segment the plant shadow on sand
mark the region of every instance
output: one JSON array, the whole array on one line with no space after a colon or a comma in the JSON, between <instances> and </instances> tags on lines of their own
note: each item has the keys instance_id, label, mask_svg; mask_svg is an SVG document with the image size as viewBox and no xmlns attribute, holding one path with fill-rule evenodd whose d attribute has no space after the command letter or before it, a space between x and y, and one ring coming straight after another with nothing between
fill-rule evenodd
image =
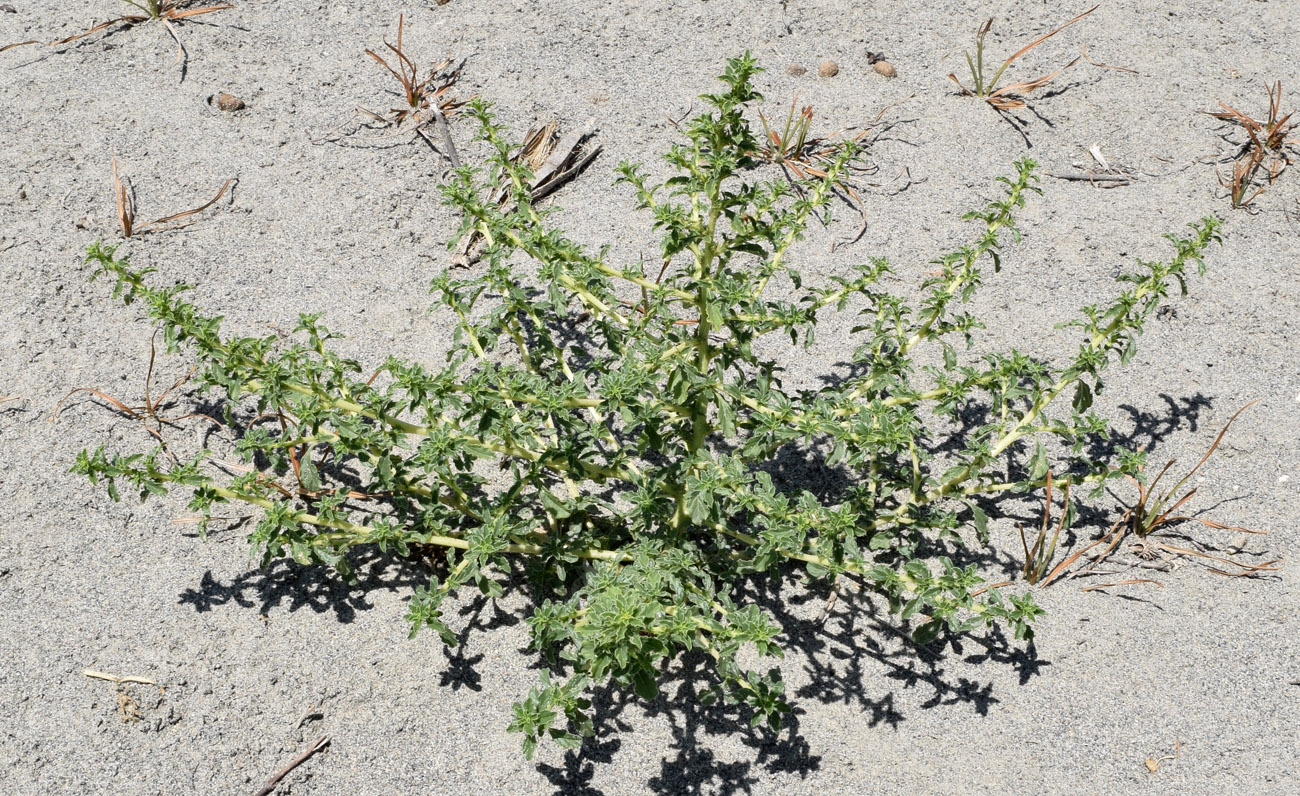
<instances>
[{"instance_id":1,"label":"plant shadow on sand","mask_svg":"<svg viewBox=\"0 0 1300 796\"><path fill-rule=\"evenodd\" d=\"M291 613L305 608L317 613L333 613L340 623L351 624L358 612L371 609L370 593L381 591L407 594L416 587L427 584L430 572L428 564L420 560L369 549L350 555L358 576L356 583L350 584L323 566L304 566L286 559L276 561L266 568L248 571L225 582L215 579L211 570L206 571L197 585L179 594L179 603L193 606L196 612L203 613L232 602L246 608L257 608L260 614L283 606Z\"/></svg>"},{"instance_id":2,"label":"plant shadow on sand","mask_svg":"<svg viewBox=\"0 0 1300 796\"><path fill-rule=\"evenodd\" d=\"M660 698L647 705L628 689L611 684L595 689L592 709L596 732L578 748L564 753L560 764L537 763L537 770L552 784L555 796L603 796L593 783L601 766L611 764L622 745L621 735L635 728L622 714L631 704L667 721L673 735L658 772L646 782L647 792L658 794L752 794L759 785L777 773L806 775L821 768L823 759L800 733L801 703L840 704L860 710L865 727L897 729L906 719L897 692L921 689L929 692L919 708L966 707L983 717L999 702L992 679L971 677L973 667L991 663L1012 668L1022 686L1053 664L1041 658L1035 645L1013 642L997 627L964 636L946 632L929 645L919 646L891 619L883 602L870 594L841 586L832 609L810 619L828 597L797 586L779 595L779 583L763 577L738 584L737 603L755 602L781 623L788 641L787 675L803 670L788 695L795 708L777 732L760 725L748 730L751 708L696 698L710 682L707 656L697 651L681 656L664 674ZM221 583L208 570L198 585L183 592L178 599L201 613L231 602L264 612L278 607L334 614L340 623L352 623L358 612L372 609L371 593L379 590L404 594L425 583L438 564L422 556L405 557L368 548L351 552L357 582L349 584L323 566L304 566L285 559ZM1130 431L1114 430L1109 440L1098 441L1089 454L1099 456L1142 445L1150 450L1179 431L1195 431L1213 399L1200 395L1176 398L1163 393L1164 411L1145 411L1125 404L1119 408L1130 417ZM478 594L461 602L460 646L450 650L438 684L453 689L482 690L479 666L485 657L465 645L472 633L520 624L523 614ZM774 462L773 478L786 488L834 493L845 485L844 477L815 454L792 452ZM988 546L968 549L960 565L973 563L1015 579L1021 562ZM718 758L710 739L738 732L739 741L754 752L751 758L731 761ZM1036 512L1012 499L980 501L990 513L1032 524ZM1109 524L1104 510L1082 504L1072 534L1085 535ZM517 566L510 577L522 591L531 592L528 576Z\"/></svg>"}]
</instances>

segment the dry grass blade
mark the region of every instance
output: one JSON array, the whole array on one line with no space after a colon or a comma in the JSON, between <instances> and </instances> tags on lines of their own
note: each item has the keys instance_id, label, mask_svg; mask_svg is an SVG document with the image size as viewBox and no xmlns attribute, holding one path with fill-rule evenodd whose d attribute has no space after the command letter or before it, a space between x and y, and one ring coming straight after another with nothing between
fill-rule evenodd
<instances>
[{"instance_id":1,"label":"dry grass blade","mask_svg":"<svg viewBox=\"0 0 1300 796\"><path fill-rule=\"evenodd\" d=\"M179 3L172 5L160 18L176 21L223 10L234 9L234 4L222 4L192 9L178 10Z\"/></svg>"},{"instance_id":2,"label":"dry grass blade","mask_svg":"<svg viewBox=\"0 0 1300 796\"><path fill-rule=\"evenodd\" d=\"M1065 572L1088 551L1111 540L1110 544L1103 555L1108 554L1118 542L1117 533L1122 530L1124 524L1128 517L1127 511L1112 527L1108 532L1098 539L1070 555L1054 568L1039 584L1039 588L1045 588Z\"/></svg>"},{"instance_id":3,"label":"dry grass blade","mask_svg":"<svg viewBox=\"0 0 1300 796\"><path fill-rule=\"evenodd\" d=\"M1231 572L1208 566L1206 567L1207 571L1227 577L1252 577L1257 576L1259 572L1266 571L1277 571L1282 568L1275 566L1265 566L1280 563L1280 559L1267 562L1265 565L1240 571ZM1234 564L1240 566L1240 563L1234 561Z\"/></svg>"},{"instance_id":4,"label":"dry grass blade","mask_svg":"<svg viewBox=\"0 0 1300 796\"><path fill-rule=\"evenodd\" d=\"M59 46L83 39L108 28L120 25L130 27L149 20L149 16L131 15L126 15L95 25L89 29L77 34L58 40L49 42L47 46Z\"/></svg>"},{"instance_id":5,"label":"dry grass blade","mask_svg":"<svg viewBox=\"0 0 1300 796\"><path fill-rule=\"evenodd\" d=\"M1136 74L1141 74L1135 69L1093 61L1088 55L1086 42L1081 45L1081 57L1088 63L1093 66Z\"/></svg>"},{"instance_id":6,"label":"dry grass blade","mask_svg":"<svg viewBox=\"0 0 1300 796\"><path fill-rule=\"evenodd\" d=\"M1138 493L1138 498L1103 536L1067 557L1042 582L1039 587L1045 587L1064 574L1087 552L1103 545L1102 551L1091 557L1088 564L1069 576L1073 578L1095 573L1098 566L1109 559L1124 539L1130 536L1143 540L1153 536L1169 538L1160 533L1164 528L1191 521L1216 530L1228 530L1252 534L1263 534L1267 532L1235 526L1196 516L1174 514L1177 510L1190 501L1198 489L1193 488L1179 495L1189 479L1196 474L1221 444L1229 428L1244 411L1255 404L1257 399L1238 409L1219 432L1212 444L1193 468L1189 471L1171 488L1158 493L1159 484L1176 462L1170 460L1148 484L1129 476ZM1163 553L1184 557L1206 559L1240 568L1240 573L1230 573L1214 569L1219 574L1250 574L1276 570L1277 560L1254 564L1166 543L1151 542L1134 545L1142 557L1151 560ZM1146 566L1140 563L1133 566Z\"/></svg>"},{"instance_id":7,"label":"dry grass blade","mask_svg":"<svg viewBox=\"0 0 1300 796\"><path fill-rule=\"evenodd\" d=\"M451 114L463 104L454 100L449 93L450 89L459 80L460 68L446 71L452 64L451 59L445 59L433 67L424 78L420 79L420 69L414 60L406 53L404 45L404 15L399 15L399 20L396 45L384 40L384 45L391 54L386 58L373 50L366 48L365 53L386 70L399 82L405 106L391 109L389 117L362 109L367 115L389 124L399 124L409 118L415 118L421 125L430 118L420 118L425 111L432 111L434 116Z\"/></svg>"},{"instance_id":8,"label":"dry grass blade","mask_svg":"<svg viewBox=\"0 0 1300 796\"><path fill-rule=\"evenodd\" d=\"M1025 556L1022 574L1026 581L1032 585L1040 581L1045 571L1054 557L1059 539L1071 516L1070 490L1071 482L1067 479L1065 483L1064 500L1064 509L1049 543L1047 534L1051 528L1052 489L1054 481L1051 471L1047 475L1043 517L1035 542L1032 547L1028 544L1023 528L1019 529Z\"/></svg>"},{"instance_id":9,"label":"dry grass blade","mask_svg":"<svg viewBox=\"0 0 1300 796\"><path fill-rule=\"evenodd\" d=\"M1261 399L1256 399L1241 407L1229 420L1221 430L1210 447L1193 468L1170 490L1161 498L1157 506L1161 506L1191 478L1206 462L1219 446L1230 427L1242 413L1257 403ZM1145 532L1148 533L1160 524L1164 517L1169 516L1166 510L1155 522L1146 527ZM1161 472L1162 477L1172 465L1174 461L1170 461ZM1187 495L1176 503L1174 508L1180 505L1190 497L1191 493ZM1155 487L1154 481L1150 489Z\"/></svg>"},{"instance_id":10,"label":"dry grass blade","mask_svg":"<svg viewBox=\"0 0 1300 796\"><path fill-rule=\"evenodd\" d=\"M1252 564L1235 560L1225 557L1211 554L1189 548L1174 546L1162 543L1159 548L1165 551L1180 555L1202 558L1237 567L1242 571L1235 575L1244 575L1262 572L1279 571L1280 567L1275 565L1280 564L1280 558L1259 564ZM1219 574L1229 574L1220 570L1214 569Z\"/></svg>"},{"instance_id":11,"label":"dry grass blade","mask_svg":"<svg viewBox=\"0 0 1300 796\"><path fill-rule=\"evenodd\" d=\"M1057 28L1045 34L1019 50L1009 57L1000 68L994 79L994 84L1003 71L1013 62L1052 37L1086 17L1099 8L1100 4L1096 4L1084 12L1078 15Z\"/></svg>"},{"instance_id":12,"label":"dry grass blade","mask_svg":"<svg viewBox=\"0 0 1300 796\"><path fill-rule=\"evenodd\" d=\"M129 0L122 0L144 13L123 15L94 25L88 29L76 34L47 43L48 46L59 46L79 41L102 31L118 26L130 28L146 22L155 21L161 22L178 46L178 56L177 63L183 63L186 56L185 48L172 23L215 12L234 8L233 4L219 4L193 8L188 8L196 0L147 0L144 4ZM0 49L0 52L17 46L40 43L35 40L8 45Z\"/></svg>"},{"instance_id":13,"label":"dry grass blade","mask_svg":"<svg viewBox=\"0 0 1300 796\"><path fill-rule=\"evenodd\" d=\"M130 683L150 685L156 685L156 681L147 678L135 676L118 676L99 671L87 669L83 671L83 675L91 678L105 680L117 684Z\"/></svg>"},{"instance_id":14,"label":"dry grass blade","mask_svg":"<svg viewBox=\"0 0 1300 796\"><path fill-rule=\"evenodd\" d=\"M192 366L187 373L176 380L156 400L151 397L151 392L156 354L156 345L157 331L151 340L151 349L144 387L144 405L136 407L128 406L122 401L97 389L86 387L78 387L67 393L57 404L49 420L53 423L58 417L64 403L76 393L86 392L100 398L131 418L139 420L152 419L160 423L170 424L190 417L202 417L224 428L224 425L204 414L194 413L172 419L162 418L158 413L166 402L168 396L191 379L198 368Z\"/></svg>"},{"instance_id":15,"label":"dry grass blade","mask_svg":"<svg viewBox=\"0 0 1300 796\"><path fill-rule=\"evenodd\" d=\"M176 229L186 225L172 226L164 226L200 213L214 205L226 194L234 180L229 178L223 185L213 199L201 206L152 221L137 230L139 233L163 231L170 229Z\"/></svg>"},{"instance_id":16,"label":"dry grass blade","mask_svg":"<svg viewBox=\"0 0 1300 796\"><path fill-rule=\"evenodd\" d=\"M1025 101L1015 98L1014 95L1028 94L1050 82L1062 73L1077 63L1081 59L1077 58L1065 66L1051 73L1033 80L1019 82L1007 85L989 95L985 100L997 107L1026 107Z\"/></svg>"},{"instance_id":17,"label":"dry grass blade","mask_svg":"<svg viewBox=\"0 0 1300 796\"><path fill-rule=\"evenodd\" d=\"M119 410L133 419L140 420L145 418L140 407L133 408L116 398L96 389L87 387L78 387L68 392L57 404L49 420L53 422L57 420L61 412L64 403L75 394L82 392L87 392L106 401Z\"/></svg>"}]
</instances>

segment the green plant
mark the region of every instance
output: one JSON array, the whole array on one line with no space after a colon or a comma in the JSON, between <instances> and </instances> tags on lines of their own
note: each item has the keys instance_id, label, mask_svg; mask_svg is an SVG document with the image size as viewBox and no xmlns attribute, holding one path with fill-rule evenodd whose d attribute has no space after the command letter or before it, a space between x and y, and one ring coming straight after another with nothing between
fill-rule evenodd
<instances>
[{"instance_id":1,"label":"green plant","mask_svg":"<svg viewBox=\"0 0 1300 796\"><path fill-rule=\"evenodd\" d=\"M1076 483L1100 484L1133 468L1088 461L1081 451L1107 425L1089 410L1103 370L1130 357L1145 322L1218 236L1215 219L1197 223L1167 263L1141 263L1112 304L1083 308L1079 351L1059 368L1015 350L972 360L958 351L983 325L962 308L983 281L987 263L999 270L1004 235L1018 236L1013 216L1035 188L1034 162L1023 159L997 199L964 217L976 225L975 242L939 258L916 307L878 286L891 267L879 258L819 287L804 287L793 259L810 217L825 207L859 150L845 142L820 177L800 183L755 180L757 137L745 114L761 97L751 82L759 68L748 54L728 62L722 82L664 157L675 174L654 185L637 165L620 164L619 177L662 233L662 272L653 280L606 248L593 253L567 238L532 201L527 160L516 157L486 102L470 104L490 159L485 169L461 168L444 189L447 202L464 214L460 235L480 234L488 246L476 271L444 271L431 286L456 329L446 365L437 370L391 357L367 380L359 363L336 354L318 314L300 315L296 341L222 335L220 320L183 299L186 286L158 287L109 248L94 246L87 257L126 303L142 302L172 351L186 346L199 360L198 383L225 393L228 425L244 429L233 446L251 467L235 477L213 466L208 450L166 467L158 455L83 451L73 469L94 481L127 482L143 497L184 486L201 515L224 503L248 503L263 510L250 541L265 563L283 556L353 574L349 551L367 544L406 555L417 544L446 549L448 569L410 599L412 634L430 628L449 646L460 639L444 616L446 599L466 587L496 598L526 573L536 603L529 621L535 648L549 663L538 686L516 706L510 729L522 733L529 757L543 737L571 747L592 731L590 688L610 681L651 700L672 660L693 650L714 662L701 698L742 701L753 725L777 726L788 706L779 672L745 670L741 653L780 658L782 627L745 595L748 582L805 576L813 584L853 578L881 597L921 644L1001 622L1026 639L1040 610L1029 594L1005 596L955 557L986 540L986 517L970 498L1041 488L1050 469L1044 438L1060 440ZM787 391L767 338L789 335L791 345L812 345L820 313L861 309L853 377L820 391ZM802 451L849 476L852 485L829 494L779 486L770 474L780 451ZM786 281L795 298L773 298L768 287ZM971 428L953 422L974 412L988 420Z\"/></svg>"},{"instance_id":2,"label":"green plant","mask_svg":"<svg viewBox=\"0 0 1300 796\"><path fill-rule=\"evenodd\" d=\"M967 89L954 74L947 75L965 94L982 99L998 110L1003 111L1026 107L1026 102L1018 97L1044 86L1081 59L1076 58L1060 69L1035 79L1010 84L999 88L998 84L1004 72L1013 62L1051 37L1089 15L1098 8L1098 4L1030 43L1007 58L990 77L986 77L984 61L985 38L991 29L994 19L990 17L976 32L976 46L974 59L967 51L965 55L974 88Z\"/></svg>"},{"instance_id":3,"label":"green plant","mask_svg":"<svg viewBox=\"0 0 1300 796\"><path fill-rule=\"evenodd\" d=\"M1025 560L1022 570L1022 577L1031 585L1037 584L1043 577L1054 558L1060 535L1073 519L1074 509L1070 499L1071 483L1067 478L1064 489L1064 507L1058 524L1049 541L1048 534L1051 528L1052 489L1054 481L1051 471L1047 475L1043 517L1034 544L1030 546L1025 535L1023 528L1019 528Z\"/></svg>"}]
</instances>

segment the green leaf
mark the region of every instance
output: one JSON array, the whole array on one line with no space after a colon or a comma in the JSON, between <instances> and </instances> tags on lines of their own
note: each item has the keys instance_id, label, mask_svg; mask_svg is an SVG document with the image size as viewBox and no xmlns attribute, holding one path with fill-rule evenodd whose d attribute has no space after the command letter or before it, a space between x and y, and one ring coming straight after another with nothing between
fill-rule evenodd
<instances>
[{"instance_id":1,"label":"green leaf","mask_svg":"<svg viewBox=\"0 0 1300 796\"><path fill-rule=\"evenodd\" d=\"M1093 400L1093 393L1090 387L1082 381L1079 381L1076 386L1072 406L1075 412L1081 414L1085 413L1092 406Z\"/></svg>"},{"instance_id":2,"label":"green leaf","mask_svg":"<svg viewBox=\"0 0 1300 796\"><path fill-rule=\"evenodd\" d=\"M913 631L912 636L913 641L919 645L925 645L931 643L937 639L945 624L941 620L935 619L931 620L919 626Z\"/></svg>"},{"instance_id":3,"label":"green leaf","mask_svg":"<svg viewBox=\"0 0 1300 796\"><path fill-rule=\"evenodd\" d=\"M981 543L987 543L989 538L988 527L988 516L981 508L973 503L969 503L972 512L973 520L977 535Z\"/></svg>"},{"instance_id":4,"label":"green leaf","mask_svg":"<svg viewBox=\"0 0 1300 796\"><path fill-rule=\"evenodd\" d=\"M1049 464L1045 448L1041 439L1037 439L1035 450L1030 460L1029 465L1030 474L1029 477L1031 481L1038 481L1046 477L1049 468Z\"/></svg>"},{"instance_id":5,"label":"green leaf","mask_svg":"<svg viewBox=\"0 0 1300 796\"><path fill-rule=\"evenodd\" d=\"M644 700L649 701L654 701L658 696L658 687L656 678L654 672L650 670L642 668L633 672L633 684L635 693Z\"/></svg>"},{"instance_id":6,"label":"green leaf","mask_svg":"<svg viewBox=\"0 0 1300 796\"><path fill-rule=\"evenodd\" d=\"M321 491L322 487L321 477L317 468L308 455L304 456L300 464L299 473L299 478L300 484L303 490L310 493L315 493Z\"/></svg>"}]
</instances>

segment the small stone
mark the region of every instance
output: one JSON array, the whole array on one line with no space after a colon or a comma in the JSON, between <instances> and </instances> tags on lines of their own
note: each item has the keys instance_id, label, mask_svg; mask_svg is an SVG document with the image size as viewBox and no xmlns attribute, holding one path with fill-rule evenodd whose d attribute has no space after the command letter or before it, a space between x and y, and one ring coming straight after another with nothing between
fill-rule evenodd
<instances>
[{"instance_id":1,"label":"small stone","mask_svg":"<svg viewBox=\"0 0 1300 796\"><path fill-rule=\"evenodd\" d=\"M873 66L874 71L887 78L892 78L896 77L896 70L889 62L881 60L876 62Z\"/></svg>"},{"instance_id":2,"label":"small stone","mask_svg":"<svg viewBox=\"0 0 1300 796\"><path fill-rule=\"evenodd\" d=\"M824 78L829 78L833 77L838 73L839 69L838 65L832 60L827 60L820 65L818 72L819 75Z\"/></svg>"},{"instance_id":3,"label":"small stone","mask_svg":"<svg viewBox=\"0 0 1300 796\"><path fill-rule=\"evenodd\" d=\"M788 75L797 77L803 75L807 72L806 68L798 64L792 64L787 67L786 72Z\"/></svg>"},{"instance_id":4,"label":"small stone","mask_svg":"<svg viewBox=\"0 0 1300 796\"><path fill-rule=\"evenodd\" d=\"M228 93L222 92L217 95L215 104L221 111L228 112L233 112L241 110L246 107L245 103L239 98Z\"/></svg>"}]
</instances>

